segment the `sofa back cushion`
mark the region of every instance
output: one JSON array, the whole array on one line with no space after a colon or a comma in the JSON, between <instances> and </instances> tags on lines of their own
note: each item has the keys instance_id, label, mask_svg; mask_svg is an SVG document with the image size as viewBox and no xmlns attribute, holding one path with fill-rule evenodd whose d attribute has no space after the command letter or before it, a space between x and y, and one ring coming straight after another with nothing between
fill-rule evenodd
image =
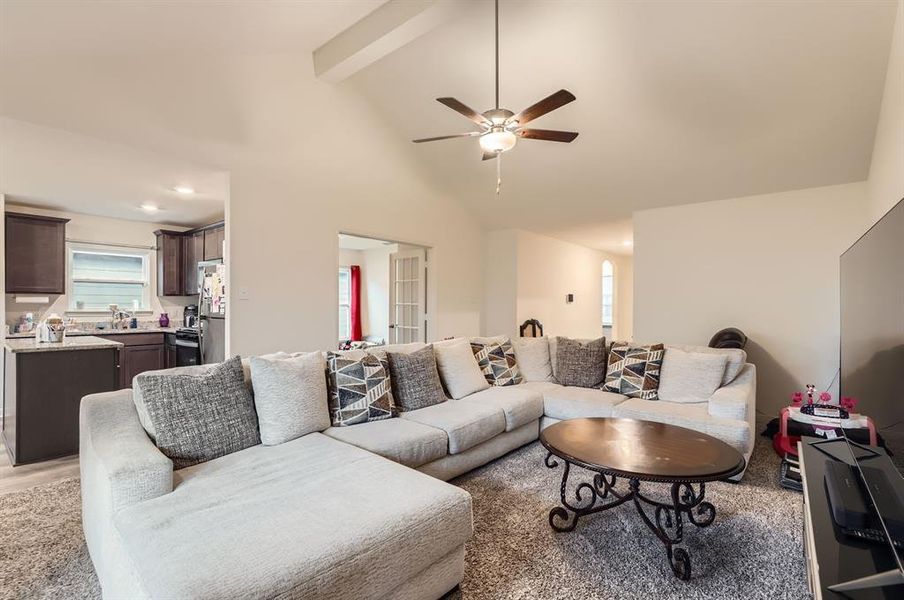
<instances>
[{"instance_id":1,"label":"sofa back cushion","mask_svg":"<svg viewBox=\"0 0 904 600\"><path fill-rule=\"evenodd\" d=\"M519 385L523 380L512 345L509 339L504 336L500 338L483 338L482 342L480 338L472 338L470 344L472 352L482 373L489 384L493 386Z\"/></svg>"},{"instance_id":2,"label":"sofa back cushion","mask_svg":"<svg viewBox=\"0 0 904 600\"><path fill-rule=\"evenodd\" d=\"M446 390L453 399L460 399L476 392L486 389L490 386L483 374L471 349L469 341L465 337L433 343L433 346L438 370Z\"/></svg>"},{"instance_id":3,"label":"sofa back cushion","mask_svg":"<svg viewBox=\"0 0 904 600\"><path fill-rule=\"evenodd\" d=\"M171 374L151 373L137 380L143 402L156 435L155 442L161 452L173 461L175 469L203 462L259 444L260 438L253 398L244 381L241 358L234 357L222 363L213 365L203 372Z\"/></svg>"},{"instance_id":4,"label":"sofa back cushion","mask_svg":"<svg viewBox=\"0 0 904 600\"><path fill-rule=\"evenodd\" d=\"M261 442L265 445L277 445L316 431L322 431L331 425L327 408L327 391L324 359L320 351L276 358L250 357L250 364L254 397L254 403L258 417Z\"/></svg>"},{"instance_id":5,"label":"sofa back cushion","mask_svg":"<svg viewBox=\"0 0 904 600\"><path fill-rule=\"evenodd\" d=\"M556 337L557 348L556 357L556 379L561 385L589 388L597 388L604 383L606 375L606 345L604 337L588 342L581 341L563 337Z\"/></svg>"},{"instance_id":6,"label":"sofa back cushion","mask_svg":"<svg viewBox=\"0 0 904 600\"><path fill-rule=\"evenodd\" d=\"M687 403L707 401L722 384L728 362L728 355L716 353L691 352L669 345L665 350L660 379L659 398L666 401Z\"/></svg>"},{"instance_id":7,"label":"sofa back cushion","mask_svg":"<svg viewBox=\"0 0 904 600\"><path fill-rule=\"evenodd\" d=\"M400 411L411 411L441 403L447 400L440 379L432 346L426 346L412 353L392 352L387 353L394 399Z\"/></svg>"},{"instance_id":8,"label":"sofa back cushion","mask_svg":"<svg viewBox=\"0 0 904 600\"><path fill-rule=\"evenodd\" d=\"M727 358L726 366L722 381L722 386L729 384L736 378L747 362L747 355L745 351L741 349L725 348L718 349L705 346L701 346L674 344L666 345L666 349L673 348L683 350L687 352L725 355Z\"/></svg>"},{"instance_id":9,"label":"sofa back cushion","mask_svg":"<svg viewBox=\"0 0 904 600\"><path fill-rule=\"evenodd\" d=\"M554 381L548 338L544 337L528 338L516 338L512 340L512 344L519 369L526 382L533 382L537 381L548 382Z\"/></svg>"}]
</instances>

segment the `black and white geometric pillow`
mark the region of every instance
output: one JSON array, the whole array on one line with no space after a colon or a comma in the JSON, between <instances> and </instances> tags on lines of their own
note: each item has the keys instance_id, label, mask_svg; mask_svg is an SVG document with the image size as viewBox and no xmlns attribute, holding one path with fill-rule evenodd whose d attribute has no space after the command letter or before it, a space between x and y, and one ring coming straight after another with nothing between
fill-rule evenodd
<instances>
[{"instance_id":1,"label":"black and white geometric pillow","mask_svg":"<svg viewBox=\"0 0 904 600\"><path fill-rule=\"evenodd\" d=\"M388 365L378 357L371 355L355 358L328 351L327 358L328 395L330 418L333 426L345 426L392 418L397 416L397 410L393 398Z\"/></svg>"},{"instance_id":2,"label":"black and white geometric pillow","mask_svg":"<svg viewBox=\"0 0 904 600\"><path fill-rule=\"evenodd\" d=\"M614 345L610 350L606 378L603 389L630 397L648 400L658 400L658 393L661 367L664 355L664 344L659 344L646 346Z\"/></svg>"},{"instance_id":3,"label":"black and white geometric pillow","mask_svg":"<svg viewBox=\"0 0 904 600\"><path fill-rule=\"evenodd\" d=\"M488 383L495 386L505 386L522 384L523 378L517 364L511 341L507 339L501 342L481 343L471 341L471 347L480 368Z\"/></svg>"}]
</instances>

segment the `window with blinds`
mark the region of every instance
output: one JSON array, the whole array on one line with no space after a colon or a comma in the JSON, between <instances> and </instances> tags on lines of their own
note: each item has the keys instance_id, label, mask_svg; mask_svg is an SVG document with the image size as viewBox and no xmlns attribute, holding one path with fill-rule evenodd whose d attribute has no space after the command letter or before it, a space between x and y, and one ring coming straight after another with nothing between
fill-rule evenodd
<instances>
[{"instance_id":1,"label":"window with blinds","mask_svg":"<svg viewBox=\"0 0 904 600\"><path fill-rule=\"evenodd\" d=\"M602 323L604 327L611 327L613 323L614 289L614 271L612 263L606 259L602 265Z\"/></svg>"},{"instance_id":2,"label":"window with blinds","mask_svg":"<svg viewBox=\"0 0 904 600\"><path fill-rule=\"evenodd\" d=\"M346 267L340 267L338 271L338 286L339 310L338 314L339 334L338 338L340 341L349 340L351 336L350 309L350 269Z\"/></svg>"},{"instance_id":3,"label":"window with blinds","mask_svg":"<svg viewBox=\"0 0 904 600\"><path fill-rule=\"evenodd\" d=\"M129 312L150 310L149 251L143 250L128 250L118 251L82 248L70 244L69 251L69 311L106 312L113 303L121 309Z\"/></svg>"}]
</instances>

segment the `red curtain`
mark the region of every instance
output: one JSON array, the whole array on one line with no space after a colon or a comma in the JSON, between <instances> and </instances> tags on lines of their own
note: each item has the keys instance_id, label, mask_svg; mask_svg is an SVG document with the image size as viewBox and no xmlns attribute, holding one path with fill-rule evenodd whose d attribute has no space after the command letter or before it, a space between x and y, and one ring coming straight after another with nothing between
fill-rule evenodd
<instances>
[{"instance_id":1,"label":"red curtain","mask_svg":"<svg viewBox=\"0 0 904 600\"><path fill-rule=\"evenodd\" d=\"M360 288L361 284L360 270L360 266L352 265L350 268L351 281L350 279L350 291L351 295L350 302L350 315L351 341L361 341L363 337L362 333Z\"/></svg>"}]
</instances>

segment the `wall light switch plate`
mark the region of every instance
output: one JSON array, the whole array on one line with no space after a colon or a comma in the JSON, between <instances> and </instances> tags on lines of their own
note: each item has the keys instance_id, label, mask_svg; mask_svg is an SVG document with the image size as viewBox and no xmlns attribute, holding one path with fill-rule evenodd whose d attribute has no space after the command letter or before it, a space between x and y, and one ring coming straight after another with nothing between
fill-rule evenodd
<instances>
[{"instance_id":1,"label":"wall light switch plate","mask_svg":"<svg viewBox=\"0 0 904 600\"><path fill-rule=\"evenodd\" d=\"M239 300L247 300L250 298L249 291L247 287L242 286L238 288L238 296Z\"/></svg>"},{"instance_id":2,"label":"wall light switch plate","mask_svg":"<svg viewBox=\"0 0 904 600\"><path fill-rule=\"evenodd\" d=\"M566 304L570 304L574 302L574 294L572 293L570 293L566 295Z\"/></svg>"}]
</instances>

